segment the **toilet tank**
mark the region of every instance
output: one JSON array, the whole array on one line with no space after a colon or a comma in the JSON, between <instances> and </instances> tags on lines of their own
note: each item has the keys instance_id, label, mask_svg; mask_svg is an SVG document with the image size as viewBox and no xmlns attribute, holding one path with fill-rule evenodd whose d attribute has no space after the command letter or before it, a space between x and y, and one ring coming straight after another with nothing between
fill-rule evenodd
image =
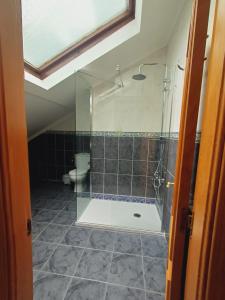
<instances>
[{"instance_id":1,"label":"toilet tank","mask_svg":"<svg viewBox=\"0 0 225 300\"><path fill-rule=\"evenodd\" d=\"M90 168L90 153L77 153L79 154L75 154L75 156L76 168L82 170L89 170Z\"/></svg>"}]
</instances>

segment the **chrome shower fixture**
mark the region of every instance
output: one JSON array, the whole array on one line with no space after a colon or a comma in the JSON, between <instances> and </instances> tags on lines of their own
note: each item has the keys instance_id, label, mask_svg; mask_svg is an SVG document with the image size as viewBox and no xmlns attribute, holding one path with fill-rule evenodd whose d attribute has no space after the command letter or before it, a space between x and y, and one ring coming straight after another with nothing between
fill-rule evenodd
<instances>
[{"instance_id":1,"label":"chrome shower fixture","mask_svg":"<svg viewBox=\"0 0 225 300\"><path fill-rule=\"evenodd\" d=\"M183 67L179 64L177 64L178 69L182 71L186 70L183 68L185 67Z\"/></svg>"},{"instance_id":2,"label":"chrome shower fixture","mask_svg":"<svg viewBox=\"0 0 225 300\"><path fill-rule=\"evenodd\" d=\"M124 85L121 74L121 68L119 64L116 65L116 70L118 74L120 81L120 86L123 87L124 87Z\"/></svg>"},{"instance_id":3,"label":"chrome shower fixture","mask_svg":"<svg viewBox=\"0 0 225 300\"><path fill-rule=\"evenodd\" d=\"M146 75L143 74L142 70L144 66L154 66L160 64L156 62L152 62L154 63L146 63L139 65L139 73L132 76L133 79L136 80L142 80L146 79Z\"/></svg>"}]
</instances>

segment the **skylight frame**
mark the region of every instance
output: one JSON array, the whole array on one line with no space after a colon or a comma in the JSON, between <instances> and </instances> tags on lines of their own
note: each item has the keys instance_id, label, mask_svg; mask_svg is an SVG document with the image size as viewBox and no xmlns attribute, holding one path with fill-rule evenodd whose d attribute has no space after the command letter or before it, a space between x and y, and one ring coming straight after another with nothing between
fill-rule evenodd
<instances>
[{"instance_id":1,"label":"skylight frame","mask_svg":"<svg viewBox=\"0 0 225 300\"><path fill-rule=\"evenodd\" d=\"M136 0L129 0L129 5L127 11L123 13L98 29L77 43L76 43L57 55L53 58L38 68L34 66L25 60L24 61L25 70L40 79L44 79L60 68L92 47L109 36L116 31L130 22L135 19L135 12Z\"/></svg>"}]
</instances>

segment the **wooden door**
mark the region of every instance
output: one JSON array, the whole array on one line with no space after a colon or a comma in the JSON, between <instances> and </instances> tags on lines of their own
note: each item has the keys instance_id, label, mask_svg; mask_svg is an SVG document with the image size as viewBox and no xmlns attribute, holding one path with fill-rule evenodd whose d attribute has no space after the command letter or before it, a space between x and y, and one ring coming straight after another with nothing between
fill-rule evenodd
<instances>
[{"instance_id":1,"label":"wooden door","mask_svg":"<svg viewBox=\"0 0 225 300\"><path fill-rule=\"evenodd\" d=\"M184 284L184 256L185 244L187 233L187 226L189 214L189 196L190 192L192 171L198 115L204 60L207 34L210 0L195 0L193 3L193 8L191 24L189 34L189 38L186 63L181 118L179 134L178 151L176 165L176 173L171 218L169 248L167 269L166 296L166 300L183 300Z\"/></svg>"},{"instance_id":2,"label":"wooden door","mask_svg":"<svg viewBox=\"0 0 225 300\"><path fill-rule=\"evenodd\" d=\"M0 2L0 299L9 300L32 300L32 256L31 237L27 231L27 223L31 218L30 210L29 187L28 165L27 152L27 135L23 84L24 72L22 47L21 18L20 0L6 0Z\"/></svg>"},{"instance_id":3,"label":"wooden door","mask_svg":"<svg viewBox=\"0 0 225 300\"><path fill-rule=\"evenodd\" d=\"M206 90L205 109L203 118L202 133L200 148L194 200L194 218L192 234L189 245L187 268L185 292L185 300L220 300L225 299L225 193L225 0L217 0L216 5L211 53Z\"/></svg>"}]
</instances>

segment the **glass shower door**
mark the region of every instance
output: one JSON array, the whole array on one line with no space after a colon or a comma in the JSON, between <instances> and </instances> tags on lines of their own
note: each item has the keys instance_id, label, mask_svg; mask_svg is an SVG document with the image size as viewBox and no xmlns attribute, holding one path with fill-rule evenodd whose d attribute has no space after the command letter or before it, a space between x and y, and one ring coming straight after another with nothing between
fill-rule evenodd
<instances>
[{"instance_id":1,"label":"glass shower door","mask_svg":"<svg viewBox=\"0 0 225 300\"><path fill-rule=\"evenodd\" d=\"M74 160L75 164L76 176L75 188L77 208L77 221L78 223L81 216L89 204L91 200L90 195L90 150L91 122L91 89L90 85L80 72L75 73L75 140L75 155Z\"/></svg>"}]
</instances>

